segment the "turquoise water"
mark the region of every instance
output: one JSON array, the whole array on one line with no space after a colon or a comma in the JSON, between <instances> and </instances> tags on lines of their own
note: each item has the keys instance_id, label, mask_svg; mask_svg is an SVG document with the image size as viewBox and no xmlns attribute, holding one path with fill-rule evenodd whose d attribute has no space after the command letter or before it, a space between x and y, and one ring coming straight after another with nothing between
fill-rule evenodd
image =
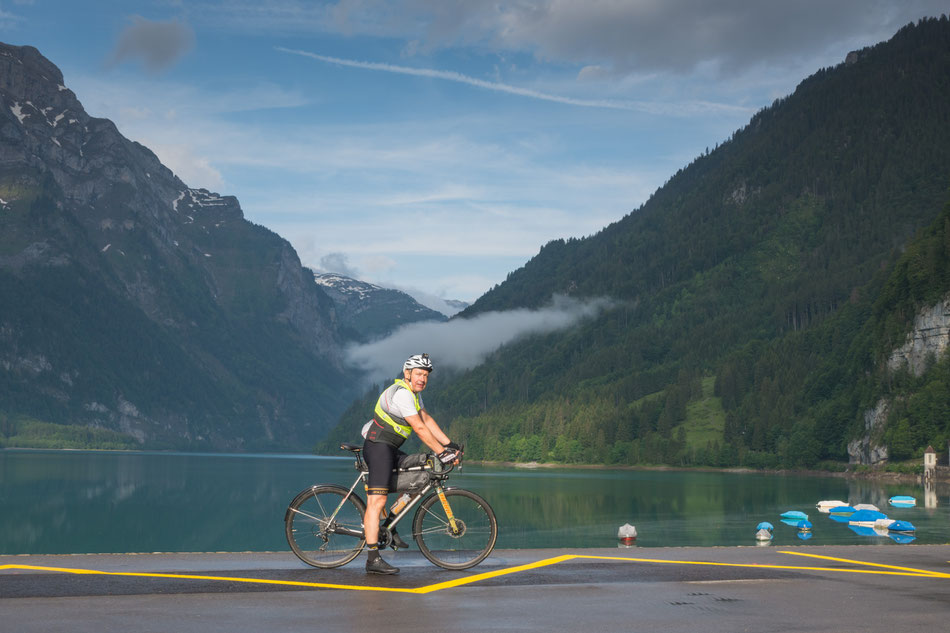
<instances>
[{"instance_id":1,"label":"turquoise water","mask_svg":"<svg viewBox=\"0 0 950 633\"><path fill-rule=\"evenodd\" d=\"M282 522L285 508L297 492L312 483L331 482L349 485L357 475L351 459L292 455L238 455L126 452L0 450L0 554L186 551L287 551ZM915 543L950 543L950 489L937 487L933 508L924 507L925 493L920 486L818 476L597 469L520 469L466 465L449 483L478 492L492 504L500 524L498 548L616 547L618 527L628 522L636 527L640 547L755 545L755 525L764 520L775 525L773 545L804 544L798 530L781 522L782 511L803 510L814 525L808 544L897 544L888 536L858 534L814 509L823 498L877 504L889 517L910 521L918 528ZM918 498L919 508L899 509L887 506L888 497L905 494Z\"/></svg>"}]
</instances>

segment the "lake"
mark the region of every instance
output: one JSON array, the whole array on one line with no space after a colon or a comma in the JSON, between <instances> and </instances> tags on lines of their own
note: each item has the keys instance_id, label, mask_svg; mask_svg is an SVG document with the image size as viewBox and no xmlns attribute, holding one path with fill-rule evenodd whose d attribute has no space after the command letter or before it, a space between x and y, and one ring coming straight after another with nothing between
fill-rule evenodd
<instances>
[{"instance_id":1,"label":"lake","mask_svg":"<svg viewBox=\"0 0 950 633\"><path fill-rule=\"evenodd\" d=\"M312 483L330 482L349 485L356 475L351 458L296 455L241 455L145 452L43 451L0 449L0 554L237 551L289 551L283 532L283 512L296 493ZM808 544L898 544L886 535L862 535L818 512L814 504L824 499L876 504L891 518L911 521L917 528L915 543L941 544L950 542L950 488L944 484L928 497L934 507L925 507L925 491L918 485L818 476L712 472L550 468L520 469L466 464L449 482L474 491L490 501L500 522L498 548L615 547L618 528L627 522L637 527L639 547L755 545L755 525L766 520L775 526L773 545L801 545L806 535L781 522L780 514L791 509L806 512L814 526L807 540ZM917 497L919 506L903 510L888 506L887 499L897 494Z\"/></svg>"}]
</instances>

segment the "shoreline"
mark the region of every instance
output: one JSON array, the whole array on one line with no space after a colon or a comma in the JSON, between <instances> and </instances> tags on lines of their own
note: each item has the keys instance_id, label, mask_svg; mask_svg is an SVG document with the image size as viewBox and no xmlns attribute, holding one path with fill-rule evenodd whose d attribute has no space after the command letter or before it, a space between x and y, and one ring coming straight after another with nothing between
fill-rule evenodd
<instances>
[{"instance_id":1,"label":"shoreline","mask_svg":"<svg viewBox=\"0 0 950 633\"><path fill-rule=\"evenodd\" d=\"M916 483L923 486L921 474L893 472L870 468L861 472L851 470L835 471L808 469L780 469L774 470L733 467L720 468L707 466L688 467L663 465L612 465L590 464L565 464L542 462L523 462L480 460L470 460L466 463L495 467L505 467L529 470L544 469L611 470L693 472L725 473L740 474L760 474L806 476L835 477L849 479L859 479L881 481L892 481L896 483ZM938 467L934 482L940 484L950 484L950 467Z\"/></svg>"},{"instance_id":2,"label":"shoreline","mask_svg":"<svg viewBox=\"0 0 950 633\"><path fill-rule=\"evenodd\" d=\"M534 461L528 462L481 460L466 460L466 463L494 467L502 467L528 470L545 469L589 470L611 470L693 472L745 474L759 474L832 477L917 484L923 486L922 474L892 472L870 467L860 472L852 470L835 471L812 469L758 469L743 467L725 467L697 466L693 467L662 465L580 464L566 464ZM267 457L293 456L302 457L317 457L345 459L349 456L335 455L320 455L312 453L278 452L247 453L143 449L60 448L0 446L0 451L79 452L177 454L183 455L244 456L256 455ZM938 466L933 481L938 484L950 484L950 466Z\"/></svg>"}]
</instances>

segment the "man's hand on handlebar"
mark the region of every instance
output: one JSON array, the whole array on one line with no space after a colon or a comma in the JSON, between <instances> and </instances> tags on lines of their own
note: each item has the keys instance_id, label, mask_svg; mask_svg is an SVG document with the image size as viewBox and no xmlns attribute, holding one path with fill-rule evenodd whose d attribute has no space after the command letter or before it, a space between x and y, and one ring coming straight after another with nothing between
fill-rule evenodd
<instances>
[{"instance_id":1,"label":"man's hand on handlebar","mask_svg":"<svg viewBox=\"0 0 950 633\"><path fill-rule=\"evenodd\" d=\"M443 465L456 464L458 463L461 455L462 454L460 448L453 448L450 446L437 456L439 460Z\"/></svg>"}]
</instances>

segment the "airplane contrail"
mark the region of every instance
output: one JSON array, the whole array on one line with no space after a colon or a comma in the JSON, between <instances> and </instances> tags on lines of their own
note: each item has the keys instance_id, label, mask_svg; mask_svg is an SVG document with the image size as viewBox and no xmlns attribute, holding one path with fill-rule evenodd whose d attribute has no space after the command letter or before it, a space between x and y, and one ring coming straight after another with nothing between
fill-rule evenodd
<instances>
[{"instance_id":1,"label":"airplane contrail","mask_svg":"<svg viewBox=\"0 0 950 633\"><path fill-rule=\"evenodd\" d=\"M278 51L310 58L331 64L355 68L439 79L470 85L475 87L574 106L612 109L644 112L654 114L690 114L695 112L712 110L745 112L749 108L706 102L692 102L680 105L665 104L648 102L580 99L551 94L501 83L483 80L453 71L409 67L383 63L359 61L316 54L311 52L280 47L275 47Z\"/></svg>"}]
</instances>

